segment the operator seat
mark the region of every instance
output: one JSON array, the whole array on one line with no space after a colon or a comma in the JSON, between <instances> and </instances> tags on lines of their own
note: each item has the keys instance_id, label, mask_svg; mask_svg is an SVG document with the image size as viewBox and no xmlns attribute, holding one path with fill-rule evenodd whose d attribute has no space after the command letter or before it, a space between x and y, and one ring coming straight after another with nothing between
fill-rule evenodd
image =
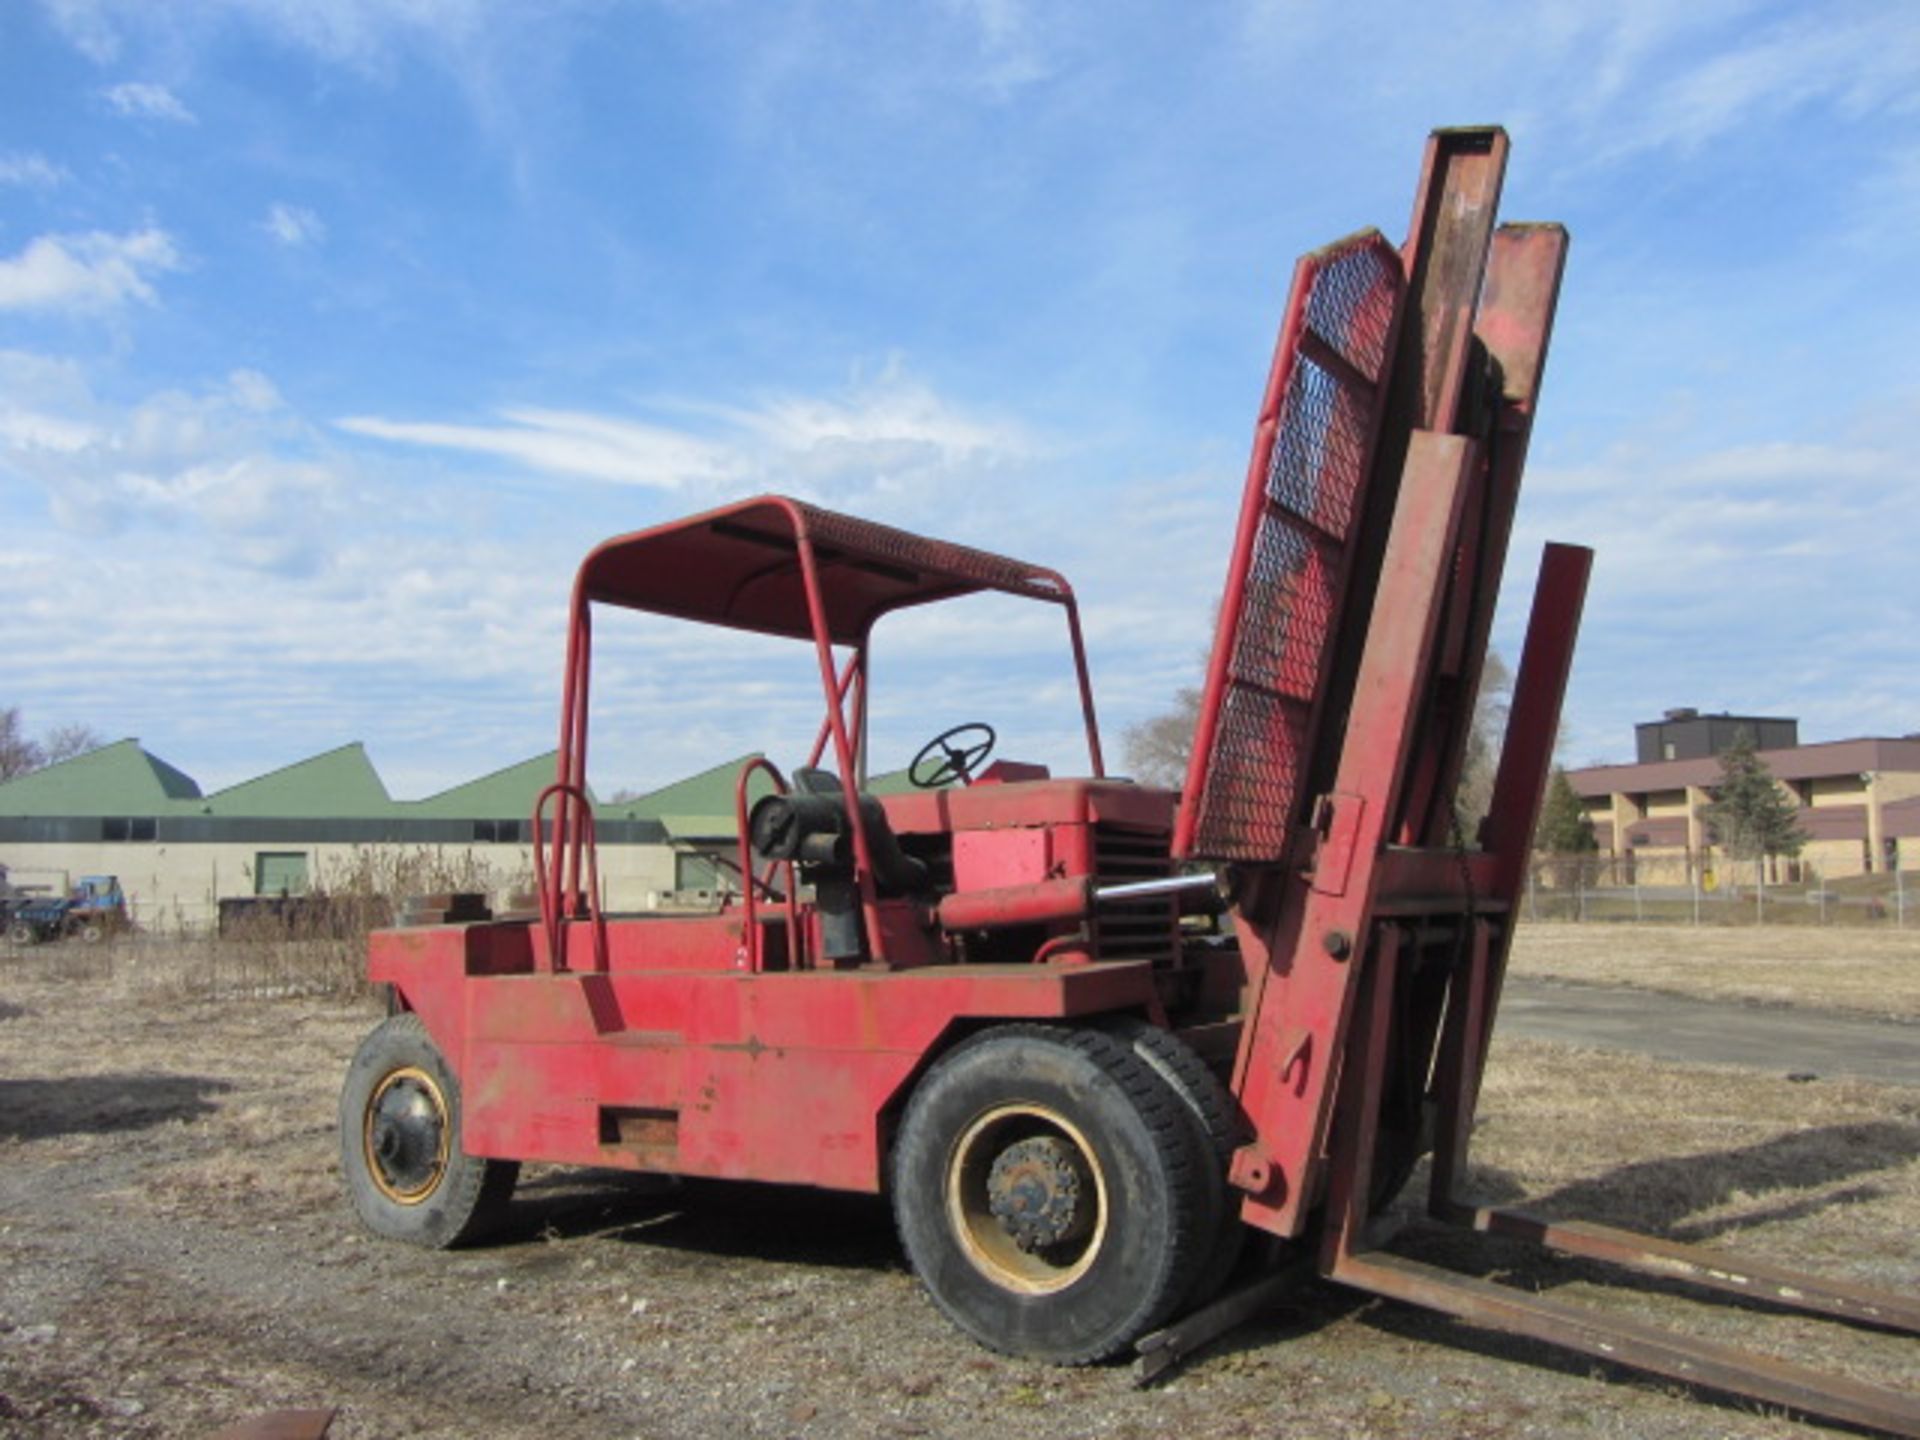
<instances>
[{"instance_id":1,"label":"operator seat","mask_svg":"<svg viewBox=\"0 0 1920 1440\"><path fill-rule=\"evenodd\" d=\"M875 885L884 893L907 895L923 892L931 881L926 863L904 852L878 799L862 791L859 795L859 809L874 870ZM830 823L836 835L844 828L844 785L833 771L815 767L797 767L792 774L793 797L801 802L793 808L798 829L809 831L822 822ZM764 853L760 825L751 825L755 847ZM804 805L807 797L831 801L831 809ZM807 858L804 852L780 858ZM851 863L851 846L848 842L846 860ZM756 820L761 807L755 806Z\"/></svg>"}]
</instances>

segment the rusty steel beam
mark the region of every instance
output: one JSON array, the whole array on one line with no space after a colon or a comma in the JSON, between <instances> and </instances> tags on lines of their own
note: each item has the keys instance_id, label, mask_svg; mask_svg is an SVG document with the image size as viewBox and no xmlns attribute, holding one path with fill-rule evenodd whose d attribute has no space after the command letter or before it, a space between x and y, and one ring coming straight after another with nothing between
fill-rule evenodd
<instances>
[{"instance_id":1,"label":"rusty steel beam","mask_svg":"<svg viewBox=\"0 0 1920 1440\"><path fill-rule=\"evenodd\" d=\"M1402 334L1401 368L1396 371L1396 398L1402 398L1398 382L1408 382L1409 419L1414 427L1446 432L1456 430L1472 339L1474 310L1480 295L1509 149L1507 133L1497 127L1469 127L1436 130L1430 139L1403 257L1407 263L1413 311Z\"/></svg>"},{"instance_id":2,"label":"rusty steel beam","mask_svg":"<svg viewBox=\"0 0 1920 1440\"><path fill-rule=\"evenodd\" d=\"M336 1413L333 1408L277 1411L251 1418L220 1430L209 1440L324 1440Z\"/></svg>"},{"instance_id":3,"label":"rusty steel beam","mask_svg":"<svg viewBox=\"0 0 1920 1440\"><path fill-rule=\"evenodd\" d=\"M1374 1171L1394 1009L1405 930L1401 925L1378 925L1364 956L1366 966L1359 980L1352 1034L1340 1085L1321 1239L1321 1268L1332 1269L1341 1255L1367 1247L1367 1221L1373 1207Z\"/></svg>"},{"instance_id":4,"label":"rusty steel beam","mask_svg":"<svg viewBox=\"0 0 1920 1440\"><path fill-rule=\"evenodd\" d=\"M1375 452L1361 516L1353 533L1347 635L1336 639L1322 699L1328 715L1343 715L1353 703L1361 657L1359 641L1377 604L1384 550L1398 502L1399 488L1415 432L1457 433L1472 364L1474 313L1481 294L1509 149L1506 133L1497 127L1438 129L1430 135L1401 258L1407 275L1404 319L1399 323ZM1308 779L1310 794L1328 789L1339 759L1340 740L1337 724L1315 737Z\"/></svg>"},{"instance_id":5,"label":"rusty steel beam","mask_svg":"<svg viewBox=\"0 0 1920 1440\"><path fill-rule=\"evenodd\" d=\"M1463 525L1461 583L1452 594L1433 712L1432 771L1410 797L1403 842L1443 846L1454 843L1453 795L1463 765L1530 440L1569 244L1567 230L1556 224L1502 224L1494 233L1473 333L1485 360L1488 415L1463 420L1472 428L1486 427L1488 464L1480 476Z\"/></svg>"},{"instance_id":6,"label":"rusty steel beam","mask_svg":"<svg viewBox=\"0 0 1920 1440\"><path fill-rule=\"evenodd\" d=\"M1444 1218L1488 1234L1530 1241L1553 1250L1776 1305L1886 1329L1920 1333L1920 1300L1817 1276L1749 1258L1582 1221L1554 1221L1521 1212L1489 1207L1456 1207Z\"/></svg>"},{"instance_id":7,"label":"rusty steel beam","mask_svg":"<svg viewBox=\"0 0 1920 1440\"><path fill-rule=\"evenodd\" d=\"M1307 1256L1300 1254L1287 1264L1228 1293L1221 1298L1136 1342L1135 1383L1146 1385L1200 1349L1265 1310L1313 1274Z\"/></svg>"},{"instance_id":8,"label":"rusty steel beam","mask_svg":"<svg viewBox=\"0 0 1920 1440\"><path fill-rule=\"evenodd\" d=\"M1646 1372L1784 1407L1802 1413L1920 1440L1920 1399L1887 1388L1826 1374L1789 1361L1754 1354L1623 1317L1598 1315L1575 1305L1450 1272L1396 1255L1377 1252L1340 1257L1329 1277L1368 1292L1444 1313L1470 1325L1536 1339Z\"/></svg>"}]
</instances>

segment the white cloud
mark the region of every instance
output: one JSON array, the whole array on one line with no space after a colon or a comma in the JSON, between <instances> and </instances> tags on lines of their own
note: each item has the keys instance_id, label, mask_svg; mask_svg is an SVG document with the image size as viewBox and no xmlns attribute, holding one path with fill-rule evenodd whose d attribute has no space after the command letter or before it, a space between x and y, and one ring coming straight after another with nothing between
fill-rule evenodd
<instances>
[{"instance_id":1,"label":"white cloud","mask_svg":"<svg viewBox=\"0 0 1920 1440\"><path fill-rule=\"evenodd\" d=\"M70 417L10 406L0 410L0 454L11 452L20 456L32 452L48 452L65 455L83 452L98 442L100 435L94 427Z\"/></svg>"},{"instance_id":2,"label":"white cloud","mask_svg":"<svg viewBox=\"0 0 1920 1440\"><path fill-rule=\"evenodd\" d=\"M1574 731L1568 757L1576 763L1626 753L1631 725L1672 704L1801 715L1809 741L1914 730L1911 687L1900 676L1908 637L1920 620L1910 594L1910 418L1886 447L1805 442L1748 444L1665 461L1655 452L1624 450L1591 463L1570 486L1565 472L1541 467L1532 475L1514 545L1502 620L1517 624L1541 539L1572 538L1595 549L1596 559L1568 714Z\"/></svg>"},{"instance_id":3,"label":"white cloud","mask_svg":"<svg viewBox=\"0 0 1920 1440\"><path fill-rule=\"evenodd\" d=\"M674 488L690 480L721 480L730 473L731 459L725 449L668 428L580 413L537 409L511 409L502 413L503 425L392 421L374 417L346 417L335 423L345 431L378 439L501 456L540 471L650 487Z\"/></svg>"},{"instance_id":4,"label":"white cloud","mask_svg":"<svg viewBox=\"0 0 1920 1440\"><path fill-rule=\"evenodd\" d=\"M313 453L312 435L288 412L271 382L254 371L236 371L223 382L196 391L162 391L120 410L96 400L77 367L18 352L0 353L0 472L22 475L42 488L55 521L79 535L159 525L176 531L222 537L228 560L272 569L295 563L288 541L305 542L318 519L338 505L339 485L327 462Z\"/></svg>"},{"instance_id":5,"label":"white cloud","mask_svg":"<svg viewBox=\"0 0 1920 1440\"><path fill-rule=\"evenodd\" d=\"M47 189L70 178L65 169L49 161L42 155L31 152L12 152L0 154L0 183Z\"/></svg>"},{"instance_id":6,"label":"white cloud","mask_svg":"<svg viewBox=\"0 0 1920 1440\"><path fill-rule=\"evenodd\" d=\"M107 310L131 301L152 302L155 298L150 276L179 267L179 255L165 231L153 227L119 236L99 231L76 235L49 235L36 238L15 258L0 260L0 309Z\"/></svg>"},{"instance_id":7,"label":"white cloud","mask_svg":"<svg viewBox=\"0 0 1920 1440\"><path fill-rule=\"evenodd\" d=\"M1757 114L1782 115L1816 101L1828 102L1842 113L1858 117L1886 111L1911 111L1920 74L1920 34L1905 7L1893 7L1880 14L1829 15L1770 27L1714 53L1635 103L1639 122L1629 137L1640 144L1694 148L1727 133Z\"/></svg>"},{"instance_id":8,"label":"white cloud","mask_svg":"<svg viewBox=\"0 0 1920 1440\"><path fill-rule=\"evenodd\" d=\"M730 412L739 425L782 449L802 451L836 447L905 446L922 447L947 456L986 455L1024 447L1007 426L990 424L959 414L923 383L907 380L895 363L876 381L845 396L775 397L755 410Z\"/></svg>"},{"instance_id":9,"label":"white cloud","mask_svg":"<svg viewBox=\"0 0 1920 1440\"><path fill-rule=\"evenodd\" d=\"M116 113L133 118L156 119L185 124L197 123L196 117L166 86L148 82L125 82L103 90L103 96Z\"/></svg>"},{"instance_id":10,"label":"white cloud","mask_svg":"<svg viewBox=\"0 0 1920 1440\"><path fill-rule=\"evenodd\" d=\"M106 15L100 0L41 0L56 26L76 48L97 64L107 64L117 58L120 48L119 36Z\"/></svg>"},{"instance_id":11,"label":"white cloud","mask_svg":"<svg viewBox=\"0 0 1920 1440\"><path fill-rule=\"evenodd\" d=\"M210 384L155 392L127 406L102 397L75 361L0 349L0 503L16 522L0 530L0 607L25 635L84 636L115 664L77 672L54 644L16 655L8 680L17 702L135 735L206 782L232 779L360 736L401 754L397 789L414 794L478 774L551 745L550 670L559 651L572 554L536 533L501 539L475 523L471 490L405 482L376 490L289 407L268 376L243 369Z\"/></svg>"},{"instance_id":12,"label":"white cloud","mask_svg":"<svg viewBox=\"0 0 1920 1440\"><path fill-rule=\"evenodd\" d=\"M311 209L280 202L271 205L260 227L281 246L295 248L318 243L325 238L326 226Z\"/></svg>"},{"instance_id":13,"label":"white cloud","mask_svg":"<svg viewBox=\"0 0 1920 1440\"><path fill-rule=\"evenodd\" d=\"M987 466L1030 451L1031 443L1015 428L962 415L922 384L909 380L893 365L877 379L837 396L777 396L756 407L684 406L714 423L711 434L639 420L568 411L516 407L502 412L502 425L399 421L370 416L348 417L336 422L342 430L372 438L501 456L540 471L659 488L763 485L806 492L844 492L849 485L893 492L961 464Z\"/></svg>"}]
</instances>

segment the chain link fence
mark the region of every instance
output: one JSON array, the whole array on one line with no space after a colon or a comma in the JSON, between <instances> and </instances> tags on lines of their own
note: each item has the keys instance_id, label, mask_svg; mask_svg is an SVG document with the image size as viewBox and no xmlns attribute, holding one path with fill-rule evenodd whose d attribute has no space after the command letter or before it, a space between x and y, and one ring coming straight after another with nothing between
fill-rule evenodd
<instances>
[{"instance_id":1,"label":"chain link fence","mask_svg":"<svg viewBox=\"0 0 1920 1440\"><path fill-rule=\"evenodd\" d=\"M1776 858L1759 868L1751 861L1717 859L1704 865L1653 864L1628 858L1535 853L1519 904L1527 920L1715 925L1818 925L1920 930L1920 869L1826 877L1809 863Z\"/></svg>"}]
</instances>

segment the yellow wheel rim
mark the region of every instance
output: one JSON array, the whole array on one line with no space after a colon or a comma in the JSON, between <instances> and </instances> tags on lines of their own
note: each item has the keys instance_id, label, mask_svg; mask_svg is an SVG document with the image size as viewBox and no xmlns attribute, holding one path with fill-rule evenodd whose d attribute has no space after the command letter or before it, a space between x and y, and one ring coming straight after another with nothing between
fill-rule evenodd
<instances>
[{"instance_id":1,"label":"yellow wheel rim","mask_svg":"<svg viewBox=\"0 0 1920 1440\"><path fill-rule=\"evenodd\" d=\"M948 1223L967 1259L991 1282L1017 1294L1044 1295L1062 1291L1085 1275L1099 1255L1107 1233L1109 1209L1105 1177L1096 1152L1079 1129L1056 1112L1035 1104L1011 1103L986 1111L967 1128L949 1152L944 1185Z\"/></svg>"},{"instance_id":2,"label":"yellow wheel rim","mask_svg":"<svg viewBox=\"0 0 1920 1440\"><path fill-rule=\"evenodd\" d=\"M451 1144L450 1108L438 1080L420 1067L407 1066L385 1074L369 1098L363 1113L362 1145L366 1171L377 1191L396 1204L412 1206L422 1203L436 1191L446 1173Z\"/></svg>"}]
</instances>

